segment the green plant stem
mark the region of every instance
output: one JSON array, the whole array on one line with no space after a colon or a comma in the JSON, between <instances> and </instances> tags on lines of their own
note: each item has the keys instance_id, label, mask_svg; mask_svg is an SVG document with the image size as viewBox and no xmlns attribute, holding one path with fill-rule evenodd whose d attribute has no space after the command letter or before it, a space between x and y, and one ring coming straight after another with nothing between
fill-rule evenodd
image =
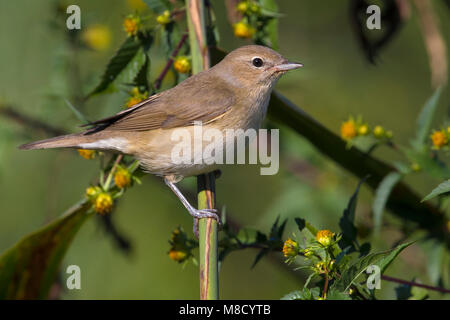
<instances>
[{"instance_id":1,"label":"green plant stem","mask_svg":"<svg viewBox=\"0 0 450 320\"><path fill-rule=\"evenodd\" d=\"M215 300L219 298L218 259L218 222L211 218L199 219L199 237L200 267L200 299L205 300ZM192 69L194 74L207 69L210 67L210 57L207 45L206 36L204 5L203 0L189 0L186 2L187 8L188 28L190 45L192 60ZM212 209L215 205L215 176L213 172L205 175L201 175L197 177L198 189L198 209Z\"/></svg>"}]
</instances>

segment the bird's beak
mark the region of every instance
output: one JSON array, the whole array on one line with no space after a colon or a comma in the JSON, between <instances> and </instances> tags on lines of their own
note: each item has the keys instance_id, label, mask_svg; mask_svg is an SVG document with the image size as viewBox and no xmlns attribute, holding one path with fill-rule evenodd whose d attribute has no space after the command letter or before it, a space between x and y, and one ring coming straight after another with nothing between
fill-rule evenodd
<instances>
[{"instance_id":1,"label":"bird's beak","mask_svg":"<svg viewBox=\"0 0 450 320\"><path fill-rule=\"evenodd\" d=\"M304 66L300 63L288 62L286 62L275 66L274 67L275 71L284 72L291 70L297 69Z\"/></svg>"}]
</instances>

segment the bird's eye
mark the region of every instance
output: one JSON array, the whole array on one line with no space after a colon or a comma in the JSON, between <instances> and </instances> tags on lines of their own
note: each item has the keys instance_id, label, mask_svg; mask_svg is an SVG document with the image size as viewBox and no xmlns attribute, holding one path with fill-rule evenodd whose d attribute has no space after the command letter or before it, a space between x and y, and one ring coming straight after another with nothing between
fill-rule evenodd
<instances>
[{"instance_id":1,"label":"bird's eye","mask_svg":"<svg viewBox=\"0 0 450 320\"><path fill-rule=\"evenodd\" d=\"M260 67L263 65L263 60L260 58L256 57L252 59L252 63L254 66L259 68Z\"/></svg>"}]
</instances>

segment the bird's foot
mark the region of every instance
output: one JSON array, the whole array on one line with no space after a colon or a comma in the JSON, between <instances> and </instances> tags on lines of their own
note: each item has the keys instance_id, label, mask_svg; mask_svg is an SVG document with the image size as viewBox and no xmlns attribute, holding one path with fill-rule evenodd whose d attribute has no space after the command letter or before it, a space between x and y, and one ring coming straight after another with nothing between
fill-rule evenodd
<instances>
[{"instance_id":1,"label":"bird's foot","mask_svg":"<svg viewBox=\"0 0 450 320\"><path fill-rule=\"evenodd\" d=\"M222 224L220 218L218 214L218 210L216 209L192 209L194 210L189 210L190 215L194 217L193 232L198 239L199 235L199 228L198 223L199 219L206 218L212 218L217 221L219 228L221 228Z\"/></svg>"}]
</instances>

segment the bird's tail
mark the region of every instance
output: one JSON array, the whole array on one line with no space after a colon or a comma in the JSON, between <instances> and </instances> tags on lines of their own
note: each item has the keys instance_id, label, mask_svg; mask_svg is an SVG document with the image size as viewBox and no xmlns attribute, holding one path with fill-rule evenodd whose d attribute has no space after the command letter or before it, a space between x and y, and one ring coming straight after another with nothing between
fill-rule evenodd
<instances>
[{"instance_id":1,"label":"bird's tail","mask_svg":"<svg viewBox=\"0 0 450 320\"><path fill-rule=\"evenodd\" d=\"M89 138L82 133L72 134L67 135L59 136L52 138L33 142L19 146L19 149L26 150L42 149L61 148L77 148L82 144L88 142Z\"/></svg>"}]
</instances>

